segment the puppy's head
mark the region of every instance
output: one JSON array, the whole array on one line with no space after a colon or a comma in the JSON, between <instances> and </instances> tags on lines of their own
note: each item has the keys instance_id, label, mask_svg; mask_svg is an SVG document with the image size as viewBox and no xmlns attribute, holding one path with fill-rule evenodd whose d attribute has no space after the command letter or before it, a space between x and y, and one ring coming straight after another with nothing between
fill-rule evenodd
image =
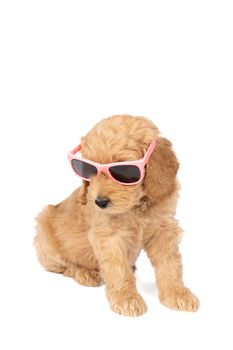
<instances>
[{"instance_id":1,"label":"puppy's head","mask_svg":"<svg viewBox=\"0 0 233 350\"><path fill-rule=\"evenodd\" d=\"M81 141L83 157L102 164L118 162L139 160L143 157L149 146L155 137L157 141L156 146L146 166L144 180L139 184L127 186L119 184L108 178L106 174L100 173L92 177L90 182L83 181L82 196L83 205L90 201L99 210L111 215L124 213L139 205L142 200L154 203L162 201L176 190L176 183L175 179L178 168L178 163L174 154L171 148L171 143L167 140L159 136L159 131L151 121L143 117L134 117L127 115L120 115L107 118L98 123Z\"/></svg>"}]
</instances>

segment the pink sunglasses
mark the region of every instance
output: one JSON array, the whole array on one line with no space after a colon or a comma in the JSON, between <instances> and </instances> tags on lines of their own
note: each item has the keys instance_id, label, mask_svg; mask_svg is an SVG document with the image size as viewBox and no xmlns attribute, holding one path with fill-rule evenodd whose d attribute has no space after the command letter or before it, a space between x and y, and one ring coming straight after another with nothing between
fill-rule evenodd
<instances>
[{"instance_id":1,"label":"pink sunglasses","mask_svg":"<svg viewBox=\"0 0 233 350\"><path fill-rule=\"evenodd\" d=\"M81 154L76 154L81 151L81 145L78 146L68 154L68 158L74 171L78 176L87 181L90 181L92 176L96 175L101 172L107 174L107 176L116 182L123 185L134 185L139 183L143 180L145 173L145 167L156 145L156 140L154 139L150 145L147 151L142 159L134 161L116 162L117 163L102 164L98 163L82 158Z\"/></svg>"}]
</instances>

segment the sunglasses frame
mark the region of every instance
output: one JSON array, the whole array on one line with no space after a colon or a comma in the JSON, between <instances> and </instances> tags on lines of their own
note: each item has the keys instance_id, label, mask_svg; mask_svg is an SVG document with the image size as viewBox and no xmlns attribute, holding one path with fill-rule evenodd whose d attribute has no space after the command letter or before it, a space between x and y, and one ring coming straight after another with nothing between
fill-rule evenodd
<instances>
[{"instance_id":1,"label":"sunglasses frame","mask_svg":"<svg viewBox=\"0 0 233 350\"><path fill-rule=\"evenodd\" d=\"M77 153L81 151L81 144L78 145L78 146L68 153L68 158L72 168L76 175L86 181L91 181L91 178L85 178L78 174L75 170L72 164L72 160L78 160L84 162L93 166L97 169L97 174L101 173L105 173L108 177L118 184L130 186L131 185L135 185L141 182L142 182L143 179L145 175L145 167L150 157L156 146L156 139L154 139L151 143L145 154L143 158L140 159L135 161L128 161L111 163L103 164L97 163L93 161L85 159L81 155L77 154ZM132 165L138 167L139 170L141 175L139 180L136 182L129 183L121 182L115 179L111 174L109 170L109 168L117 166L124 166L127 165Z\"/></svg>"}]
</instances>

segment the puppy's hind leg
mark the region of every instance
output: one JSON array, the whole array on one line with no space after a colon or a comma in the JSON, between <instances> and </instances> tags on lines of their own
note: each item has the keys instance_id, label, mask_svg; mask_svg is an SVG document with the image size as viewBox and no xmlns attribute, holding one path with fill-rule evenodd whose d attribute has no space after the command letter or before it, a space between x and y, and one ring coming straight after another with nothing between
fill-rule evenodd
<instances>
[{"instance_id":1,"label":"puppy's hind leg","mask_svg":"<svg viewBox=\"0 0 233 350\"><path fill-rule=\"evenodd\" d=\"M36 251L38 260L45 269L49 271L58 273L62 273L66 270L67 266L67 262L63 259L57 248L55 236L53 231L51 222L54 215L54 206L50 205L40 213L36 219L37 223L36 230L36 235L34 239L34 244Z\"/></svg>"},{"instance_id":2,"label":"puppy's hind leg","mask_svg":"<svg viewBox=\"0 0 233 350\"><path fill-rule=\"evenodd\" d=\"M40 213L37 218L37 224L36 231L37 229L37 234L34 240L34 244L36 249L37 256L39 261L44 268L50 272L61 273L65 276L74 278L75 281L82 285L89 286L97 286L100 284L101 280L98 268L94 268L92 269L81 266L76 263L72 263L68 258L64 258L60 252L59 243L54 232L54 228L53 221L55 214L56 207L50 205Z\"/></svg>"},{"instance_id":3,"label":"puppy's hind leg","mask_svg":"<svg viewBox=\"0 0 233 350\"><path fill-rule=\"evenodd\" d=\"M58 273L64 273L67 268L67 264L65 260L64 260L59 256L60 255L55 253L43 236L39 234L38 233L34 240L34 244L36 249L37 257L42 266L48 271Z\"/></svg>"},{"instance_id":4,"label":"puppy's hind leg","mask_svg":"<svg viewBox=\"0 0 233 350\"><path fill-rule=\"evenodd\" d=\"M82 285L87 286L99 286L101 280L99 272L97 270L93 270L87 269L83 267L80 267L65 260L62 257L55 253L46 241L42 239L42 236L38 235L35 238L34 242L36 249L38 259L42 266L48 271L62 274L65 276L73 278L77 282Z\"/></svg>"}]
</instances>

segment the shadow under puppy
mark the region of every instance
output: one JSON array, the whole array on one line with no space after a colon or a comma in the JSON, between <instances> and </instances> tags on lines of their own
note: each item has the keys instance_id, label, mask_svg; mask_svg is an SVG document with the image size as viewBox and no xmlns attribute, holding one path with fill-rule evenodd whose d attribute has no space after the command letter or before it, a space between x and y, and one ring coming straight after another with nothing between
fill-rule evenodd
<instances>
[{"instance_id":1,"label":"shadow under puppy","mask_svg":"<svg viewBox=\"0 0 233 350\"><path fill-rule=\"evenodd\" d=\"M102 120L81 139L81 147L82 157L87 160L87 164L75 159L75 154L71 155L71 163L75 171L84 178L82 186L74 191L70 196L58 205L50 205L37 216L37 234L35 238L35 245L39 262L49 271L60 273L73 278L79 283L86 286L98 286L102 279L106 285L106 293L112 310L122 315L133 316L142 315L147 309L145 302L137 291L135 277L132 269L141 250L145 250L155 270L160 301L166 306L177 310L196 311L199 305L198 299L184 285L182 277L182 262L178 247L182 232L175 217L179 186L176 177L179 166L171 144L168 140L160 136L158 129L151 121L143 117L134 117L127 115L117 115ZM122 168L114 169L103 167L101 172L97 170L92 162L99 163L100 171L102 165L117 162L128 162L142 159L152 146L153 151L143 169Z\"/></svg>"}]
</instances>

